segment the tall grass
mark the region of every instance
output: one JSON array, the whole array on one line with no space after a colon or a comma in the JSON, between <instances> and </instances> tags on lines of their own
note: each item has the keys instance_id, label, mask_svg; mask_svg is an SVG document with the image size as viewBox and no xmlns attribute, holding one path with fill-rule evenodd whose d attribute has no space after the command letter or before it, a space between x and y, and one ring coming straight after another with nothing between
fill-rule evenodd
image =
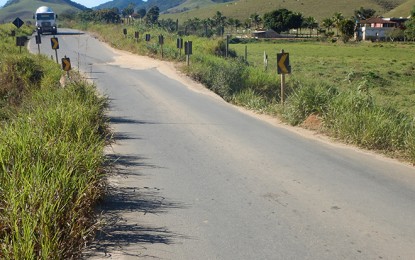
<instances>
[{"instance_id":1,"label":"tall grass","mask_svg":"<svg viewBox=\"0 0 415 260\"><path fill-rule=\"evenodd\" d=\"M84 241L90 236L92 205L102 193L102 167L104 160L102 151L105 144L103 133L105 124L102 113L105 106L105 100L96 96L92 88L84 83L77 82L70 85L64 89L36 91L33 96L16 118L7 122L2 129L0 141L0 181L1 185L0 202L0 216L1 220L0 237L1 241L0 256L4 259L61 259L73 257L79 253Z\"/></svg>"},{"instance_id":2,"label":"tall grass","mask_svg":"<svg viewBox=\"0 0 415 260\"><path fill-rule=\"evenodd\" d=\"M407 115L390 108L381 107L376 104L372 96L366 93L358 91L345 91L335 97L331 102L326 114L324 115L326 124L333 135L346 141L369 149L384 150L389 152L396 151L406 152L409 156L413 148L410 147L411 134L414 132L414 119Z\"/></svg>"},{"instance_id":3,"label":"tall grass","mask_svg":"<svg viewBox=\"0 0 415 260\"><path fill-rule=\"evenodd\" d=\"M318 115L322 115L326 114L329 108L331 100L338 94L338 90L333 87L317 81L310 81L306 84L299 80L292 80L291 84L292 92L289 96L283 111L282 115L290 124L295 125L301 124L307 117L313 114Z\"/></svg>"},{"instance_id":4,"label":"tall grass","mask_svg":"<svg viewBox=\"0 0 415 260\"><path fill-rule=\"evenodd\" d=\"M82 81L75 81L62 88L58 87L62 72L57 64L44 57L29 55L24 48L21 54L9 39L9 26L0 26L0 34L6 36L0 40L0 209L0 259L66 259L77 258L86 241L94 234L93 205L101 195L103 190L104 157L103 150L106 143L106 124L104 114L107 99L97 96L93 87Z\"/></svg>"},{"instance_id":5,"label":"tall grass","mask_svg":"<svg viewBox=\"0 0 415 260\"><path fill-rule=\"evenodd\" d=\"M197 54L192 59L192 66L186 68L187 73L192 77L206 85L209 88L224 98L229 101L235 93L239 92L241 89L245 88L246 66L240 61L233 59L227 60L211 55L203 55Z\"/></svg>"}]
</instances>

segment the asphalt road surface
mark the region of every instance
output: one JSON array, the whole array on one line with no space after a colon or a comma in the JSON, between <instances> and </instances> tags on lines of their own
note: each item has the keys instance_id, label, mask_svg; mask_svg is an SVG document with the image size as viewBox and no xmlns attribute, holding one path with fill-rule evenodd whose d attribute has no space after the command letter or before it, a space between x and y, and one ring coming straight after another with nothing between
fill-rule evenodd
<instances>
[{"instance_id":1,"label":"asphalt road surface","mask_svg":"<svg viewBox=\"0 0 415 260\"><path fill-rule=\"evenodd\" d=\"M304 136L286 127L275 125L244 112L226 103L216 96L194 88L173 76L162 75L159 62L148 64L150 60L132 55L123 57L129 62L119 62L120 54L90 36L61 29L58 36L60 47L58 51L59 59L66 55L70 58L74 70L78 68L111 100L109 115L116 142L107 151L108 157L114 160L114 169L109 178L109 194L100 208L107 223L97 240L85 253L85 258L94 259L404 259L415 259L415 171L413 167L348 147L329 143L316 138ZM51 47L49 36L42 36L41 52L53 58L55 54ZM33 38L28 45L31 51L38 52Z\"/></svg>"}]
</instances>

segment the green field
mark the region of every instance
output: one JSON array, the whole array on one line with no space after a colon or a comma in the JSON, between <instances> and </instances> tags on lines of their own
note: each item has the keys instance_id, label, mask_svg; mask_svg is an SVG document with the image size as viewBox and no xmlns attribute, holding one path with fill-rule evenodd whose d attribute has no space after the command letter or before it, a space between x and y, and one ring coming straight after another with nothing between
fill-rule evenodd
<instances>
[{"instance_id":1,"label":"green field","mask_svg":"<svg viewBox=\"0 0 415 260\"><path fill-rule=\"evenodd\" d=\"M292 74L288 77L288 81L293 78L300 79L305 82L309 79L318 80L342 89L353 88L359 88L368 90L380 104L394 107L401 111L408 112L415 116L415 64L413 60L415 56L415 44L374 43L342 44L337 43L299 42L275 41L277 42L268 42L244 44L232 44L230 48L235 49L239 56L244 56L246 45L248 50L248 60L250 64L259 67L263 67L264 51L267 53L269 61L269 70L276 71L276 55L283 49L290 54L290 63L292 67Z\"/></svg>"}]
</instances>

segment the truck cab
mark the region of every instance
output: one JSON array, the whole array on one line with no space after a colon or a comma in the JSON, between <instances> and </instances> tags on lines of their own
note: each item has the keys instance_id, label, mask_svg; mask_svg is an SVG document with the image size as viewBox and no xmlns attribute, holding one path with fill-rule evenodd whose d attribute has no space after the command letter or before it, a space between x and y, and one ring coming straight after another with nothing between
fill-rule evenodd
<instances>
[{"instance_id":1,"label":"truck cab","mask_svg":"<svg viewBox=\"0 0 415 260\"><path fill-rule=\"evenodd\" d=\"M57 24L56 22L57 16L53 11L52 9L46 6L40 6L36 11L34 18L36 22L36 26L39 34L49 33L52 34L57 34Z\"/></svg>"}]
</instances>

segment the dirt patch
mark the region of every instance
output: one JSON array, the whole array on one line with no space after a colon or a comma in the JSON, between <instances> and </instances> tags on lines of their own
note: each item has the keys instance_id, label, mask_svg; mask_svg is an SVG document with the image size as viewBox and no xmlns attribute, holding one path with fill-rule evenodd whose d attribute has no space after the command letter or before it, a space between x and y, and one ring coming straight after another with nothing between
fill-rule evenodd
<instances>
[{"instance_id":1,"label":"dirt patch","mask_svg":"<svg viewBox=\"0 0 415 260\"><path fill-rule=\"evenodd\" d=\"M322 119L316 115L315 114L311 114L301 125L301 127L311 130L318 131L320 131L322 127Z\"/></svg>"}]
</instances>

